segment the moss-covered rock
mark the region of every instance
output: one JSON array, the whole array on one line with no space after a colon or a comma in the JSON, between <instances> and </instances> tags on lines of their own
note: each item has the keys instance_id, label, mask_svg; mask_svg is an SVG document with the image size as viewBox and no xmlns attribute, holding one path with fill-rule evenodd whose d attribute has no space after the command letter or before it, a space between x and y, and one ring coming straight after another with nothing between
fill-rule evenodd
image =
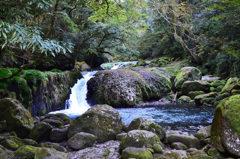
<instances>
[{"instance_id":1,"label":"moss-covered rock","mask_svg":"<svg viewBox=\"0 0 240 159\"><path fill-rule=\"evenodd\" d=\"M108 70L97 72L93 78L89 80L88 85L88 93L87 95L88 99L96 99L98 103L106 104L106 103L114 107L123 107L132 106L140 103L144 101L147 101L155 99L159 99L166 95L171 91L171 85L170 76L167 72L162 70L158 68L141 68L137 67L132 69L126 69Z\"/></svg>"},{"instance_id":2,"label":"moss-covered rock","mask_svg":"<svg viewBox=\"0 0 240 159\"><path fill-rule=\"evenodd\" d=\"M108 105L95 105L86 111L85 113L73 120L68 129L68 138L70 138L74 135L80 132L84 132L92 134L96 136L98 141L106 141L110 140L115 139L117 134L119 134L122 130L122 126L121 117L118 111Z\"/></svg>"},{"instance_id":3,"label":"moss-covered rock","mask_svg":"<svg viewBox=\"0 0 240 159\"><path fill-rule=\"evenodd\" d=\"M77 150L83 149L87 147L91 147L95 142L96 141L96 137L92 134L81 132L79 133L78 133L71 137L68 141L69 148L70 147L74 149Z\"/></svg>"},{"instance_id":4,"label":"moss-covered rock","mask_svg":"<svg viewBox=\"0 0 240 159\"><path fill-rule=\"evenodd\" d=\"M166 151L163 156L163 159L166 159L164 158L169 159L185 159L189 156L187 156L187 152L182 150L169 150L171 151Z\"/></svg>"},{"instance_id":5,"label":"moss-covered rock","mask_svg":"<svg viewBox=\"0 0 240 159\"><path fill-rule=\"evenodd\" d=\"M36 124L32 130L31 131L28 137L31 139L32 139L39 142L39 141L48 140L49 140L50 134L50 130L51 132L52 126L50 124L43 122L39 122L41 123Z\"/></svg>"},{"instance_id":6,"label":"moss-covered rock","mask_svg":"<svg viewBox=\"0 0 240 159\"><path fill-rule=\"evenodd\" d=\"M211 85L206 81L185 81L182 86L181 89L181 90L184 95L188 95L190 93L188 92L195 91L204 91L206 93L210 92L210 89Z\"/></svg>"},{"instance_id":7,"label":"moss-covered rock","mask_svg":"<svg viewBox=\"0 0 240 159\"><path fill-rule=\"evenodd\" d=\"M150 149L144 148L138 148L132 147L128 147L124 149L121 156L121 159L137 158L138 159L153 159L152 153L148 150Z\"/></svg>"},{"instance_id":8,"label":"moss-covered rock","mask_svg":"<svg viewBox=\"0 0 240 159\"><path fill-rule=\"evenodd\" d=\"M180 90L182 86L182 85L185 81L189 81L200 80L202 76L200 70L194 67L183 67L177 75L174 81L175 85L175 88L178 90Z\"/></svg>"},{"instance_id":9,"label":"moss-covered rock","mask_svg":"<svg viewBox=\"0 0 240 159\"><path fill-rule=\"evenodd\" d=\"M226 92L230 93L232 89L235 85L239 83L239 79L237 78L229 78L226 83L221 92Z\"/></svg>"},{"instance_id":10,"label":"moss-covered rock","mask_svg":"<svg viewBox=\"0 0 240 159\"><path fill-rule=\"evenodd\" d=\"M217 92L212 92L210 93L204 94L196 96L194 99L194 100L197 106L198 105L203 105L205 101L206 100L210 98L210 99L214 99L218 94Z\"/></svg>"},{"instance_id":11,"label":"moss-covered rock","mask_svg":"<svg viewBox=\"0 0 240 159\"><path fill-rule=\"evenodd\" d=\"M178 102L190 102L191 100L192 99L188 96L182 95L184 96L181 96L178 100Z\"/></svg>"},{"instance_id":12,"label":"moss-covered rock","mask_svg":"<svg viewBox=\"0 0 240 159\"><path fill-rule=\"evenodd\" d=\"M75 62L74 70L75 69L79 71L90 71L91 69L91 67L84 61L80 62Z\"/></svg>"},{"instance_id":13,"label":"moss-covered rock","mask_svg":"<svg viewBox=\"0 0 240 159\"><path fill-rule=\"evenodd\" d=\"M187 150L188 148L186 145L180 142L174 142L171 144L171 148L178 150Z\"/></svg>"},{"instance_id":14,"label":"moss-covered rock","mask_svg":"<svg viewBox=\"0 0 240 159\"><path fill-rule=\"evenodd\" d=\"M206 93L203 91L190 91L188 94L189 97L191 97L191 99L194 99L196 96L201 95Z\"/></svg>"},{"instance_id":15,"label":"moss-covered rock","mask_svg":"<svg viewBox=\"0 0 240 159\"><path fill-rule=\"evenodd\" d=\"M216 88L220 86L224 86L226 83L226 81L224 80L216 80L212 82L211 85L212 87Z\"/></svg>"},{"instance_id":16,"label":"moss-covered rock","mask_svg":"<svg viewBox=\"0 0 240 159\"><path fill-rule=\"evenodd\" d=\"M57 142L61 142L65 140L67 140L67 133L68 127L64 127L66 128L53 128L50 133L50 141Z\"/></svg>"},{"instance_id":17,"label":"moss-covered rock","mask_svg":"<svg viewBox=\"0 0 240 159\"><path fill-rule=\"evenodd\" d=\"M145 130L150 131L156 134L161 139L159 140L163 140L165 138L166 134L165 130L159 125L156 123L152 121L142 117L141 117L134 119L129 125L127 129L127 133L128 132L132 130Z\"/></svg>"},{"instance_id":18,"label":"moss-covered rock","mask_svg":"<svg viewBox=\"0 0 240 159\"><path fill-rule=\"evenodd\" d=\"M214 146L221 152L226 152L230 154L235 156L240 157L240 128L240 105L239 107L240 99L240 95L236 95L225 99L221 101L218 105L215 110L211 131L211 141Z\"/></svg>"},{"instance_id":19,"label":"moss-covered rock","mask_svg":"<svg viewBox=\"0 0 240 159\"><path fill-rule=\"evenodd\" d=\"M6 120L7 130L10 131L15 131L19 137L23 137L27 136L33 127L34 126L34 122L32 117L31 115L24 107L20 102L14 99L9 98L5 98L0 100L0 121Z\"/></svg>"},{"instance_id":20,"label":"moss-covered rock","mask_svg":"<svg viewBox=\"0 0 240 159\"><path fill-rule=\"evenodd\" d=\"M143 147L152 148L152 147L154 144L158 144L162 145L162 144L158 136L155 134L149 131L143 130L131 130L133 131L129 131L126 136L122 138L120 145L120 149L121 151L128 147L132 147L141 148Z\"/></svg>"},{"instance_id":21,"label":"moss-covered rock","mask_svg":"<svg viewBox=\"0 0 240 159\"><path fill-rule=\"evenodd\" d=\"M196 136L200 141L204 142L205 139L211 136L211 125L210 125L208 126L207 126L203 128L196 132L198 133L195 134L195 138Z\"/></svg>"},{"instance_id":22,"label":"moss-covered rock","mask_svg":"<svg viewBox=\"0 0 240 159\"><path fill-rule=\"evenodd\" d=\"M63 148L65 147L58 145L60 144L49 142L43 142L39 144L38 147L52 148L60 152L65 152L66 153L67 152L66 148Z\"/></svg>"}]
</instances>

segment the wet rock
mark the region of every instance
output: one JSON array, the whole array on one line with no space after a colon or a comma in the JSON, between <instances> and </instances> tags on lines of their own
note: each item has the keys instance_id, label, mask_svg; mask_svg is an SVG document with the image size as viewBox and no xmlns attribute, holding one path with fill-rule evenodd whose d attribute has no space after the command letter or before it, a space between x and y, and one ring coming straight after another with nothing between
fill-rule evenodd
<instances>
[{"instance_id":1,"label":"wet rock","mask_svg":"<svg viewBox=\"0 0 240 159\"><path fill-rule=\"evenodd\" d=\"M178 102L190 102L191 100L191 98L187 96L181 96L178 100Z\"/></svg>"},{"instance_id":2,"label":"wet rock","mask_svg":"<svg viewBox=\"0 0 240 159\"><path fill-rule=\"evenodd\" d=\"M53 128L50 133L50 141L57 142L61 142L67 140L67 133L68 127L64 127L66 128Z\"/></svg>"},{"instance_id":3,"label":"wet rock","mask_svg":"<svg viewBox=\"0 0 240 159\"><path fill-rule=\"evenodd\" d=\"M236 95L225 99L221 101L218 105L215 110L211 131L211 141L215 148L216 147L220 152L227 153L228 153L235 156L240 157L240 129L239 131L240 123L240 109L239 105L240 101L240 95Z\"/></svg>"},{"instance_id":4,"label":"wet rock","mask_svg":"<svg viewBox=\"0 0 240 159\"><path fill-rule=\"evenodd\" d=\"M166 134L165 130L159 125L156 123L152 121L142 117L140 117L135 119L129 124L129 125L127 129L127 133L128 132L132 130L146 130L154 133L161 139L159 140L163 140L165 138Z\"/></svg>"},{"instance_id":5,"label":"wet rock","mask_svg":"<svg viewBox=\"0 0 240 159\"><path fill-rule=\"evenodd\" d=\"M68 129L68 138L70 138L77 133L82 132L84 132L92 134L96 136L98 141L106 141L110 140L115 139L117 134L119 134L122 130L122 126L121 117L118 111L108 105L96 105L88 109L85 113L73 120Z\"/></svg>"},{"instance_id":6,"label":"wet rock","mask_svg":"<svg viewBox=\"0 0 240 159\"><path fill-rule=\"evenodd\" d=\"M18 136L22 138L27 136L33 127L34 126L34 122L32 117L31 115L24 107L20 102L14 99L9 98L5 98L0 100L0 121L6 120L7 130L10 131L14 131L16 132Z\"/></svg>"},{"instance_id":7,"label":"wet rock","mask_svg":"<svg viewBox=\"0 0 240 159\"><path fill-rule=\"evenodd\" d=\"M175 85L175 88L178 90L180 90L182 86L185 81L189 81L200 80L202 76L200 70L194 67L183 67L177 75L174 81Z\"/></svg>"},{"instance_id":8,"label":"wet rock","mask_svg":"<svg viewBox=\"0 0 240 159\"><path fill-rule=\"evenodd\" d=\"M194 100L197 106L198 105L203 105L206 99L210 98L215 99L215 97L219 94L216 92L213 92L209 93L196 96L194 99Z\"/></svg>"},{"instance_id":9,"label":"wet rock","mask_svg":"<svg viewBox=\"0 0 240 159\"><path fill-rule=\"evenodd\" d=\"M174 142L171 144L171 148L178 150L187 150L188 148L186 145L180 142Z\"/></svg>"},{"instance_id":10,"label":"wet rock","mask_svg":"<svg viewBox=\"0 0 240 159\"><path fill-rule=\"evenodd\" d=\"M68 143L69 147L70 147L77 150L83 149L87 147L91 147L95 142L96 141L96 137L94 135L87 133L81 132L76 134L68 140Z\"/></svg>"},{"instance_id":11,"label":"wet rock","mask_svg":"<svg viewBox=\"0 0 240 159\"><path fill-rule=\"evenodd\" d=\"M38 123L40 124L35 125L33 129L31 131L29 135L29 138L34 140L38 142L45 140L49 140L50 134L50 130L51 132L52 126L50 124L43 122Z\"/></svg>"},{"instance_id":12,"label":"wet rock","mask_svg":"<svg viewBox=\"0 0 240 159\"><path fill-rule=\"evenodd\" d=\"M123 150L121 158L124 159L134 158L145 159L153 159L152 153L146 148L138 148L132 147L128 147Z\"/></svg>"},{"instance_id":13,"label":"wet rock","mask_svg":"<svg viewBox=\"0 0 240 159\"><path fill-rule=\"evenodd\" d=\"M120 150L123 150L128 147L133 147L142 148L142 147L153 148L151 147L155 144L159 144L162 145L162 144L158 136L155 134L149 131L143 130L132 130L127 133L127 134L121 141L120 146Z\"/></svg>"},{"instance_id":14,"label":"wet rock","mask_svg":"<svg viewBox=\"0 0 240 159\"><path fill-rule=\"evenodd\" d=\"M190 93L188 92L195 91L204 91L206 93L210 92L210 88L211 86L208 82L204 81L185 81L182 86L181 89L181 90L184 95L188 95Z\"/></svg>"},{"instance_id":15,"label":"wet rock","mask_svg":"<svg viewBox=\"0 0 240 159\"><path fill-rule=\"evenodd\" d=\"M180 142L184 144L189 148L195 148L200 149L202 146L200 140L187 132L176 131L170 130L171 131L167 131L167 141L170 145L171 144L175 142Z\"/></svg>"},{"instance_id":16,"label":"wet rock","mask_svg":"<svg viewBox=\"0 0 240 159\"><path fill-rule=\"evenodd\" d=\"M210 125L208 126L207 126L203 128L196 132L198 133L195 134L195 138L196 137L201 141L203 141L207 138L211 136L211 125Z\"/></svg>"}]
</instances>

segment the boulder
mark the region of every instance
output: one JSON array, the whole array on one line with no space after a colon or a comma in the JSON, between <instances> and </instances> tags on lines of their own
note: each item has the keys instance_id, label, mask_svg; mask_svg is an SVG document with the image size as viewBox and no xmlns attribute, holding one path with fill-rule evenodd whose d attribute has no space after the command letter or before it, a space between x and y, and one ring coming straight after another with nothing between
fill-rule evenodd
<instances>
[{"instance_id":1,"label":"boulder","mask_svg":"<svg viewBox=\"0 0 240 159\"><path fill-rule=\"evenodd\" d=\"M171 144L171 148L178 150L187 150L188 149L186 145L180 142L174 142Z\"/></svg>"},{"instance_id":2,"label":"boulder","mask_svg":"<svg viewBox=\"0 0 240 159\"><path fill-rule=\"evenodd\" d=\"M212 87L216 88L220 86L224 86L226 83L226 81L224 80L216 80L212 82L211 85Z\"/></svg>"},{"instance_id":3,"label":"boulder","mask_svg":"<svg viewBox=\"0 0 240 159\"><path fill-rule=\"evenodd\" d=\"M32 130L31 131L28 137L31 139L32 139L38 142L45 140L49 140L50 134L50 130L51 132L52 126L50 124L43 122L39 122L41 123L36 124Z\"/></svg>"},{"instance_id":4,"label":"boulder","mask_svg":"<svg viewBox=\"0 0 240 159\"><path fill-rule=\"evenodd\" d=\"M80 62L75 62L75 64L74 69L81 71L91 71L91 67L84 61Z\"/></svg>"},{"instance_id":5,"label":"boulder","mask_svg":"<svg viewBox=\"0 0 240 159\"><path fill-rule=\"evenodd\" d=\"M216 92L213 92L209 93L196 96L194 99L194 100L197 106L198 105L203 105L205 101L209 99L209 98L213 100L215 99L215 97L219 94Z\"/></svg>"},{"instance_id":6,"label":"boulder","mask_svg":"<svg viewBox=\"0 0 240 159\"><path fill-rule=\"evenodd\" d=\"M68 140L68 143L69 147L74 148L72 149L78 150L83 149L87 147L91 147L95 142L96 141L96 137L94 135L87 133L81 132L76 134Z\"/></svg>"},{"instance_id":7,"label":"boulder","mask_svg":"<svg viewBox=\"0 0 240 159\"><path fill-rule=\"evenodd\" d=\"M239 78L229 78L226 83L224 87L223 87L221 92L226 92L230 93L234 86L239 83Z\"/></svg>"},{"instance_id":8,"label":"boulder","mask_svg":"<svg viewBox=\"0 0 240 159\"><path fill-rule=\"evenodd\" d=\"M53 120L54 121L58 121L58 123L60 122L59 126L58 125L58 124L53 124L55 123L51 124L53 122L46 122L48 123L52 126L55 127L58 126L58 127L58 128L62 126L63 125L67 125L71 123L71 118L65 114L61 113L56 113L58 114L48 114L44 116L43 117L41 120L42 121L46 121L50 120L49 121Z\"/></svg>"},{"instance_id":9,"label":"boulder","mask_svg":"<svg viewBox=\"0 0 240 159\"><path fill-rule=\"evenodd\" d=\"M180 142L184 144L189 148L195 148L200 149L202 146L200 140L187 132L176 131L170 130L171 131L167 131L167 137L166 135L167 141L170 145L171 144L175 142Z\"/></svg>"},{"instance_id":10,"label":"boulder","mask_svg":"<svg viewBox=\"0 0 240 159\"><path fill-rule=\"evenodd\" d=\"M187 81L201 80L202 75L200 71L200 70L195 67L183 67L177 75L174 81L175 85L175 88L178 90L180 90L184 82Z\"/></svg>"},{"instance_id":11,"label":"boulder","mask_svg":"<svg viewBox=\"0 0 240 159\"><path fill-rule=\"evenodd\" d=\"M0 146L0 159L12 159L13 157L13 153L12 152L8 150L4 147L1 145Z\"/></svg>"},{"instance_id":12,"label":"boulder","mask_svg":"<svg viewBox=\"0 0 240 159\"><path fill-rule=\"evenodd\" d=\"M61 142L65 140L67 140L67 133L68 127L64 127L66 128L53 128L50 133L50 141L57 142Z\"/></svg>"},{"instance_id":13,"label":"boulder","mask_svg":"<svg viewBox=\"0 0 240 159\"><path fill-rule=\"evenodd\" d=\"M67 154L62 152L56 151L55 149L51 148L45 148L30 146L21 146L21 147L17 149L14 153L14 157L17 159L30 159L34 158L38 159L67 159Z\"/></svg>"},{"instance_id":14,"label":"boulder","mask_svg":"<svg viewBox=\"0 0 240 159\"><path fill-rule=\"evenodd\" d=\"M154 144L158 144L162 145L162 144L158 136L155 134L149 131L143 130L132 130L127 133L127 134L121 141L120 145L120 149L121 151L128 147L132 147L141 148L143 147L152 148Z\"/></svg>"},{"instance_id":15,"label":"boulder","mask_svg":"<svg viewBox=\"0 0 240 159\"><path fill-rule=\"evenodd\" d=\"M7 130L10 131L14 131L16 132L18 136L22 138L27 136L30 132L33 127L34 127L34 123L33 119L31 115L24 107L20 102L14 99L9 98L5 98L0 100L0 121L1 121L5 120L6 122Z\"/></svg>"},{"instance_id":16,"label":"boulder","mask_svg":"<svg viewBox=\"0 0 240 159\"><path fill-rule=\"evenodd\" d=\"M92 134L96 136L98 141L106 141L114 139L116 139L116 135L120 133L122 130L122 126L121 117L118 111L108 105L95 105L89 109L83 114L79 117L75 118L70 125L68 129L68 138L70 138L74 135L80 132L84 132Z\"/></svg>"},{"instance_id":17,"label":"boulder","mask_svg":"<svg viewBox=\"0 0 240 159\"><path fill-rule=\"evenodd\" d=\"M128 147L124 149L122 153L121 159L137 158L138 159L153 159L153 157L151 151L148 150L150 149L144 148L138 148L132 147Z\"/></svg>"},{"instance_id":18,"label":"boulder","mask_svg":"<svg viewBox=\"0 0 240 159\"><path fill-rule=\"evenodd\" d=\"M135 68L131 69L127 69L107 70L97 72L93 78L88 81L88 90L87 99L96 99L97 103L104 104L108 104L114 107L126 107L135 105L140 103L143 101L147 101L155 99L159 99L166 95L171 91L171 86L170 75L166 71L155 68Z\"/></svg>"},{"instance_id":19,"label":"boulder","mask_svg":"<svg viewBox=\"0 0 240 159\"><path fill-rule=\"evenodd\" d=\"M210 125L208 126L207 126L203 128L196 132L198 133L195 134L195 138L196 137L201 141L203 141L207 138L211 136L211 125Z\"/></svg>"},{"instance_id":20,"label":"boulder","mask_svg":"<svg viewBox=\"0 0 240 159\"><path fill-rule=\"evenodd\" d=\"M66 148L63 148L65 147L58 145L60 144L48 142L43 142L38 145L39 147L52 148L60 152L65 152L66 153L67 152Z\"/></svg>"},{"instance_id":21,"label":"boulder","mask_svg":"<svg viewBox=\"0 0 240 159\"><path fill-rule=\"evenodd\" d=\"M171 151L166 151L163 156L163 159L184 159L188 158L187 153L186 151L180 150L169 150Z\"/></svg>"},{"instance_id":22,"label":"boulder","mask_svg":"<svg viewBox=\"0 0 240 159\"><path fill-rule=\"evenodd\" d=\"M165 138L166 134L165 130L160 126L156 123L152 121L142 117L140 117L135 119L134 119L129 125L127 129L127 133L128 132L132 130L146 130L154 133L161 139L159 140L163 140Z\"/></svg>"},{"instance_id":23,"label":"boulder","mask_svg":"<svg viewBox=\"0 0 240 159\"><path fill-rule=\"evenodd\" d=\"M203 91L190 91L188 94L188 96L192 99L194 99L196 96L201 95L206 93Z\"/></svg>"},{"instance_id":24,"label":"boulder","mask_svg":"<svg viewBox=\"0 0 240 159\"><path fill-rule=\"evenodd\" d=\"M117 141L121 141L123 137L127 135L128 134L124 132L116 135L116 139Z\"/></svg>"},{"instance_id":25,"label":"boulder","mask_svg":"<svg viewBox=\"0 0 240 159\"><path fill-rule=\"evenodd\" d=\"M240 157L240 129L240 104L239 106L240 100L240 95L235 95L221 101L218 105L215 110L211 131L211 141L214 146L219 150L217 151L228 153L235 156Z\"/></svg>"},{"instance_id":26,"label":"boulder","mask_svg":"<svg viewBox=\"0 0 240 159\"><path fill-rule=\"evenodd\" d=\"M181 96L178 100L178 102L190 102L191 100L191 98L187 96L183 96L185 95Z\"/></svg>"},{"instance_id":27,"label":"boulder","mask_svg":"<svg viewBox=\"0 0 240 159\"><path fill-rule=\"evenodd\" d=\"M211 85L206 81L185 81L182 86L181 89L181 90L184 95L188 95L190 93L188 92L195 91L204 91L206 93L210 92L210 89Z\"/></svg>"}]
</instances>

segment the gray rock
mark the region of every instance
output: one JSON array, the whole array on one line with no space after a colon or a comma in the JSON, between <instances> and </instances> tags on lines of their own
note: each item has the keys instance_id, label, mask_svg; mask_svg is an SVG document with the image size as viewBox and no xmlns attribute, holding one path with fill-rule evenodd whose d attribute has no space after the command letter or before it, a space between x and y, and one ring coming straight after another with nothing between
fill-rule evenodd
<instances>
[{"instance_id":1,"label":"gray rock","mask_svg":"<svg viewBox=\"0 0 240 159\"><path fill-rule=\"evenodd\" d=\"M50 132L52 128L53 127L49 124L44 122L40 122L39 124L35 125L33 129L31 131L29 135L29 138L34 140L38 142L42 141L43 140L48 140L50 136Z\"/></svg>"},{"instance_id":2,"label":"gray rock","mask_svg":"<svg viewBox=\"0 0 240 159\"><path fill-rule=\"evenodd\" d=\"M196 132L198 133L195 134L195 138L196 137L201 141L203 141L207 138L211 136L211 125L210 125L208 126L207 126L203 128Z\"/></svg>"},{"instance_id":3,"label":"gray rock","mask_svg":"<svg viewBox=\"0 0 240 159\"><path fill-rule=\"evenodd\" d=\"M50 133L50 140L54 142L61 142L65 140L67 140L67 133L68 127L64 127L66 128L53 128Z\"/></svg>"},{"instance_id":4,"label":"gray rock","mask_svg":"<svg viewBox=\"0 0 240 159\"><path fill-rule=\"evenodd\" d=\"M68 143L69 147L70 147L77 150L83 149L87 147L91 147L95 142L96 141L96 137L94 135L87 133L81 132L76 134L68 140Z\"/></svg>"},{"instance_id":5,"label":"gray rock","mask_svg":"<svg viewBox=\"0 0 240 159\"><path fill-rule=\"evenodd\" d=\"M166 151L163 156L163 159L184 159L188 158L186 151L180 150L169 150L171 151Z\"/></svg>"},{"instance_id":6,"label":"gray rock","mask_svg":"<svg viewBox=\"0 0 240 159\"><path fill-rule=\"evenodd\" d=\"M190 102L191 100L191 98L187 96L184 95L182 96L178 99L178 102Z\"/></svg>"},{"instance_id":7,"label":"gray rock","mask_svg":"<svg viewBox=\"0 0 240 159\"><path fill-rule=\"evenodd\" d=\"M132 147L128 147L124 149L122 153L121 159L128 159L132 158L145 159L153 159L152 153L146 148L138 148Z\"/></svg>"},{"instance_id":8,"label":"gray rock","mask_svg":"<svg viewBox=\"0 0 240 159\"><path fill-rule=\"evenodd\" d=\"M171 144L171 148L178 150L187 150L188 148L186 145L180 142L174 142Z\"/></svg>"},{"instance_id":9,"label":"gray rock","mask_svg":"<svg viewBox=\"0 0 240 159\"><path fill-rule=\"evenodd\" d=\"M118 134L116 135L116 139L117 141L121 141L123 137L127 135L128 134L124 132L120 134Z\"/></svg>"},{"instance_id":10,"label":"gray rock","mask_svg":"<svg viewBox=\"0 0 240 159\"><path fill-rule=\"evenodd\" d=\"M85 113L73 120L68 129L68 138L70 138L77 133L82 132L90 133L96 136L98 141L106 141L110 140L115 139L117 134L119 134L122 130L122 126L121 117L118 111L108 105L96 105L88 109Z\"/></svg>"},{"instance_id":11,"label":"gray rock","mask_svg":"<svg viewBox=\"0 0 240 159\"><path fill-rule=\"evenodd\" d=\"M65 147L58 145L60 144L48 142L43 142L41 143L37 146L42 147L49 148L53 148L58 151L61 152L65 152L66 153L67 152L66 148L63 148Z\"/></svg>"},{"instance_id":12,"label":"gray rock","mask_svg":"<svg viewBox=\"0 0 240 159\"><path fill-rule=\"evenodd\" d=\"M159 140L163 140L165 138L166 134L165 130L159 125L156 123L152 121L142 117L140 117L135 119L129 124L129 125L127 129L127 133L128 132L132 130L146 130L154 133L161 139Z\"/></svg>"},{"instance_id":13,"label":"gray rock","mask_svg":"<svg viewBox=\"0 0 240 159\"><path fill-rule=\"evenodd\" d=\"M181 90L184 95L188 95L190 93L188 92L195 91L204 91L206 93L210 92L210 88L211 86L208 82L204 81L185 81L182 86L181 89Z\"/></svg>"}]
</instances>

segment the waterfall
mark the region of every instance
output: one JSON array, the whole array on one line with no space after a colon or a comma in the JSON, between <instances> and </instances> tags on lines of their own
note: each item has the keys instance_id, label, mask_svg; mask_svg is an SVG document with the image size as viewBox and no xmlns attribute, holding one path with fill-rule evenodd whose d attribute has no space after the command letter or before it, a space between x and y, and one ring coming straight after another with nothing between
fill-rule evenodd
<instances>
[{"instance_id":1,"label":"waterfall","mask_svg":"<svg viewBox=\"0 0 240 159\"><path fill-rule=\"evenodd\" d=\"M90 106L87 102L86 97L87 99L87 83L94 75L97 71L93 71L91 72L82 72L83 76L83 78L79 79L75 85L71 88L71 92L69 100L66 101L66 105L70 108L67 109L58 111L50 112L50 114L63 113L71 117L75 117L80 115L87 111L90 107Z\"/></svg>"}]
</instances>

